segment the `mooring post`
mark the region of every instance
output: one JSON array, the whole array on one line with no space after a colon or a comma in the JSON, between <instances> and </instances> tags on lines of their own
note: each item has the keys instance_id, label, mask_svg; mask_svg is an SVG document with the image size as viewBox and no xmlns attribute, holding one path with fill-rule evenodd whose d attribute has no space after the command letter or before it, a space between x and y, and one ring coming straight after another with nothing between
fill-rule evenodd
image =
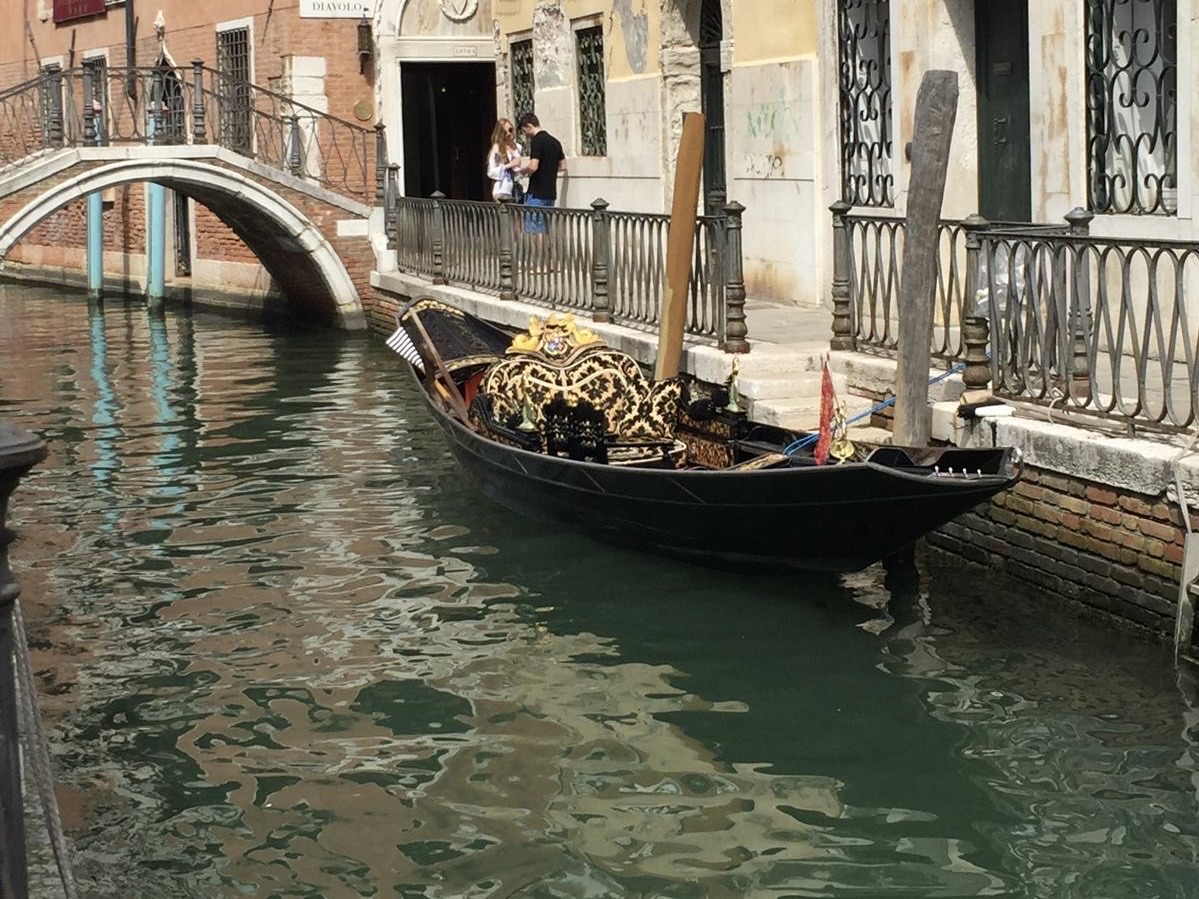
<instances>
[{"instance_id":1,"label":"mooring post","mask_svg":"<svg viewBox=\"0 0 1199 899\"><path fill-rule=\"evenodd\" d=\"M592 235L593 251L592 282L593 288L592 321L603 323L610 321L609 279L610 265L610 217L608 213L610 203L602 198L597 198L590 204L592 209Z\"/></svg>"},{"instance_id":2,"label":"mooring post","mask_svg":"<svg viewBox=\"0 0 1199 899\"><path fill-rule=\"evenodd\" d=\"M8 563L7 548L14 536L7 526L6 517L9 500L20 480L33 466L45 458L46 450L42 440L29 433L0 420L0 663L6 672L0 679L0 896L17 898L28 896L28 879L16 693L14 676L16 653L25 649L16 645L14 638L14 605L21 591Z\"/></svg>"},{"instance_id":3,"label":"mooring post","mask_svg":"<svg viewBox=\"0 0 1199 899\"><path fill-rule=\"evenodd\" d=\"M933 302L938 268L938 229L958 100L958 75L953 71L933 70L924 74L916 99L899 303L898 351L894 439L897 445L926 446L930 440L931 425L928 404L928 385L931 356Z\"/></svg>"},{"instance_id":4,"label":"mooring post","mask_svg":"<svg viewBox=\"0 0 1199 899\"><path fill-rule=\"evenodd\" d=\"M103 298L103 196L98 190L87 195L86 229L87 241L87 300L98 301Z\"/></svg>"}]
</instances>

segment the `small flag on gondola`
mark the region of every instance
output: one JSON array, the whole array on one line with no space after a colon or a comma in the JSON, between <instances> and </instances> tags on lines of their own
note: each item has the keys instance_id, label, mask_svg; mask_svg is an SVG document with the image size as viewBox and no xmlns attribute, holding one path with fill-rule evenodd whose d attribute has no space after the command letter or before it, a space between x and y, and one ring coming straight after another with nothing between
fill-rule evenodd
<instances>
[{"instance_id":1,"label":"small flag on gondola","mask_svg":"<svg viewBox=\"0 0 1199 899\"><path fill-rule=\"evenodd\" d=\"M819 424L819 433L813 456L817 465L825 465L829 455L832 437L833 418L835 410L835 397L832 380L827 357L823 360L822 369L821 398Z\"/></svg>"}]
</instances>

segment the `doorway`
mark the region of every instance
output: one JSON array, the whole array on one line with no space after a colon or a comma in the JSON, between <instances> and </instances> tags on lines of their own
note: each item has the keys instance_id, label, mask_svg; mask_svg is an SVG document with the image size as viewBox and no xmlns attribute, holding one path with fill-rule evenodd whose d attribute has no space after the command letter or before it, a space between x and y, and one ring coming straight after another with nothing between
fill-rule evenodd
<instances>
[{"instance_id":1,"label":"doorway","mask_svg":"<svg viewBox=\"0 0 1199 899\"><path fill-rule=\"evenodd\" d=\"M978 93L979 213L992 222L1028 222L1031 218L1031 161L1029 67L1028 62L1028 0L1009 0L1003 3L975 0L976 45L976 80Z\"/></svg>"},{"instance_id":2,"label":"doorway","mask_svg":"<svg viewBox=\"0 0 1199 899\"><path fill-rule=\"evenodd\" d=\"M439 190L450 199L490 199L490 185L486 178L485 159L496 117L495 68L493 63L402 63L401 68L401 90L405 196L426 197Z\"/></svg>"}]
</instances>

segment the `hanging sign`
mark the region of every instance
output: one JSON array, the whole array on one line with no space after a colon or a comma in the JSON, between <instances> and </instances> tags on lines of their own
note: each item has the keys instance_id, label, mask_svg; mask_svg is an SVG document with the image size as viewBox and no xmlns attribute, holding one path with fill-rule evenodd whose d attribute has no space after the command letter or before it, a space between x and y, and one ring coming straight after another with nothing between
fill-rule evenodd
<instances>
[{"instance_id":1,"label":"hanging sign","mask_svg":"<svg viewBox=\"0 0 1199 899\"><path fill-rule=\"evenodd\" d=\"M359 19L364 17L371 18L371 4L362 0L300 0L299 7L299 13L301 18L348 18Z\"/></svg>"},{"instance_id":2,"label":"hanging sign","mask_svg":"<svg viewBox=\"0 0 1199 899\"><path fill-rule=\"evenodd\" d=\"M103 14L106 7L106 0L53 0L52 18L55 23L59 23L75 19Z\"/></svg>"}]
</instances>

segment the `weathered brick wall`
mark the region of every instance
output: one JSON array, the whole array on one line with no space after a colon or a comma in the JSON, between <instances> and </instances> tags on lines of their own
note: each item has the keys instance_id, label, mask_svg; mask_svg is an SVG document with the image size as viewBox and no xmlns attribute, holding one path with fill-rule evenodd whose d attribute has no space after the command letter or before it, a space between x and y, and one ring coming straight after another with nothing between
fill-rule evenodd
<instances>
[{"instance_id":1,"label":"weathered brick wall","mask_svg":"<svg viewBox=\"0 0 1199 899\"><path fill-rule=\"evenodd\" d=\"M1173 628L1183 550L1184 533L1179 508L1165 497L1139 494L1027 467L1019 484L990 503L942 528L929 542L994 570L1000 570L1046 593L1080 603L1102 613L1129 621L1162 636Z\"/></svg>"}]
</instances>

